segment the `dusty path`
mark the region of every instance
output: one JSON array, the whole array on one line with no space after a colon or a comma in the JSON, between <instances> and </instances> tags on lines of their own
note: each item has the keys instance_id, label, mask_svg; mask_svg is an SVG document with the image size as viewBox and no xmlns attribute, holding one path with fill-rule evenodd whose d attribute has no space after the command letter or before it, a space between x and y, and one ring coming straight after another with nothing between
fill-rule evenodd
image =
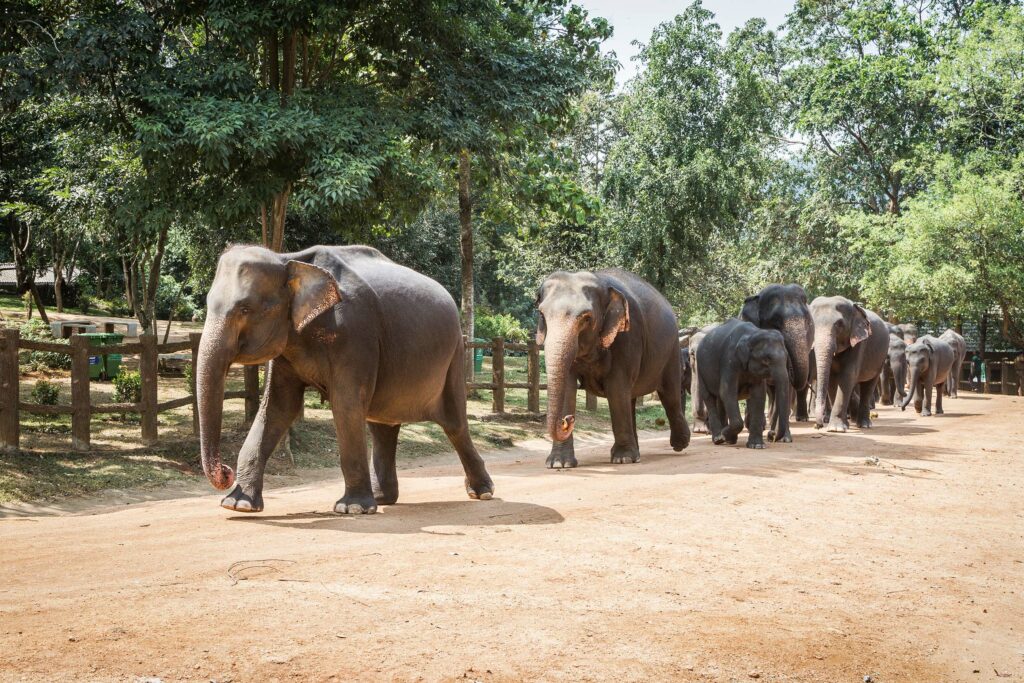
<instances>
[{"instance_id":1,"label":"dusty path","mask_svg":"<svg viewBox=\"0 0 1024 683\"><path fill-rule=\"evenodd\" d=\"M474 502L464 498L456 459L401 474L402 502L373 517L343 518L326 513L340 493L340 481L270 492L262 516L234 516L216 507L217 496L143 503L89 516L0 518L0 681L131 681L159 676L163 681L530 680L864 681L1024 681L1024 398L968 396L948 402L950 414L926 420L882 407L876 430L828 436L800 426L794 444L761 451L714 447L702 436L679 456L667 449L667 435L644 439L640 465L609 465L606 444L582 450L579 470L558 474L543 470L543 451L526 449L489 458L500 501Z\"/></svg>"}]
</instances>

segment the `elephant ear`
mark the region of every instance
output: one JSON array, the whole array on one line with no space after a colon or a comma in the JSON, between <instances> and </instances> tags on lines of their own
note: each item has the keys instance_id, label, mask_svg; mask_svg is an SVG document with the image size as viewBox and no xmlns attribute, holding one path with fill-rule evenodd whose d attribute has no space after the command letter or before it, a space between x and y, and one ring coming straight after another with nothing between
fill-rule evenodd
<instances>
[{"instance_id":1,"label":"elephant ear","mask_svg":"<svg viewBox=\"0 0 1024 683\"><path fill-rule=\"evenodd\" d=\"M543 346L546 336L546 322L543 314L538 307L537 316L538 316L537 325L536 342L538 346ZM538 289L535 302L535 306L539 306L543 299L543 293L544 289L543 285Z\"/></svg>"},{"instance_id":2,"label":"elephant ear","mask_svg":"<svg viewBox=\"0 0 1024 683\"><path fill-rule=\"evenodd\" d=\"M756 326L760 325L759 305L760 301L760 295L754 295L746 298L742 307L740 317L741 320L752 323Z\"/></svg>"},{"instance_id":3,"label":"elephant ear","mask_svg":"<svg viewBox=\"0 0 1024 683\"><path fill-rule=\"evenodd\" d=\"M752 335L747 334L742 336L737 340L735 348L736 350L736 357L741 367L745 369L747 368L750 362L753 339Z\"/></svg>"},{"instance_id":4,"label":"elephant ear","mask_svg":"<svg viewBox=\"0 0 1024 683\"><path fill-rule=\"evenodd\" d=\"M332 275L320 267L291 259L287 264L288 286L292 296L291 305L291 316L293 325L296 331L301 332L313 320L340 302L341 297L336 281Z\"/></svg>"},{"instance_id":5,"label":"elephant ear","mask_svg":"<svg viewBox=\"0 0 1024 683\"><path fill-rule=\"evenodd\" d=\"M600 333L601 344L605 349L611 346L619 332L630 330L629 305L623 293L614 287L608 287L609 300L604 315L602 329Z\"/></svg>"},{"instance_id":6,"label":"elephant ear","mask_svg":"<svg viewBox=\"0 0 1024 683\"><path fill-rule=\"evenodd\" d=\"M871 328L866 311L860 304L854 304L854 310L850 338L850 343L851 347L855 346L861 342L865 341L871 334Z\"/></svg>"}]
</instances>

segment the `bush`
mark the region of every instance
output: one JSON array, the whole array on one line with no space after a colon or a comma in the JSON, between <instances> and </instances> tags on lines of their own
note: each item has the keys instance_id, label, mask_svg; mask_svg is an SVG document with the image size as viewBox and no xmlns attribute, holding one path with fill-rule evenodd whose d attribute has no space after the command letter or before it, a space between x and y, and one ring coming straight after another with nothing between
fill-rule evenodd
<instances>
[{"instance_id":1,"label":"bush","mask_svg":"<svg viewBox=\"0 0 1024 683\"><path fill-rule=\"evenodd\" d=\"M194 364L190 362L185 366L184 375L186 385L190 393L192 393L192 386L194 374Z\"/></svg>"},{"instance_id":2,"label":"bush","mask_svg":"<svg viewBox=\"0 0 1024 683\"><path fill-rule=\"evenodd\" d=\"M173 306L175 320L186 321L190 320L198 308L190 295L184 291L184 286L169 275L162 275L157 293L156 308L157 316L161 319L168 319Z\"/></svg>"},{"instance_id":3,"label":"bush","mask_svg":"<svg viewBox=\"0 0 1024 683\"><path fill-rule=\"evenodd\" d=\"M475 333L477 337L489 340L495 337L504 337L508 342L523 343L527 341L529 333L518 320L509 314L494 314L484 311L479 311L475 319Z\"/></svg>"},{"instance_id":4,"label":"bush","mask_svg":"<svg viewBox=\"0 0 1024 683\"><path fill-rule=\"evenodd\" d=\"M123 371L113 378L114 387L113 398L115 403L137 403L141 402L141 374L137 371Z\"/></svg>"},{"instance_id":5,"label":"bush","mask_svg":"<svg viewBox=\"0 0 1024 683\"><path fill-rule=\"evenodd\" d=\"M19 353L19 364L25 370L69 370L71 366L71 358L69 354L24 350ZM20 324L18 327L21 338L33 340L67 344L70 340L60 339L53 339L50 327L39 319L33 319Z\"/></svg>"},{"instance_id":6,"label":"bush","mask_svg":"<svg viewBox=\"0 0 1024 683\"><path fill-rule=\"evenodd\" d=\"M45 379L41 379L36 382L31 395L34 401L39 404L46 405L56 405L58 401L60 389L59 385Z\"/></svg>"}]
</instances>

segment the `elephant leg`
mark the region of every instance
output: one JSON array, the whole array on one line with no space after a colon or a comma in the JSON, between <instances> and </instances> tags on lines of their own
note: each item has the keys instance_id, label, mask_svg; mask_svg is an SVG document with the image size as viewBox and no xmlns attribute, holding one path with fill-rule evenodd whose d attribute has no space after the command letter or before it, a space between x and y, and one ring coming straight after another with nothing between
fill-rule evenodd
<instances>
[{"instance_id":1,"label":"elephant leg","mask_svg":"<svg viewBox=\"0 0 1024 683\"><path fill-rule=\"evenodd\" d=\"M261 512L264 508L262 493L264 473L266 462L299 414L303 404L305 384L298 378L286 360L276 359L269 364L267 378L267 389L263 395L258 412L238 456L236 485L221 501L221 507L240 512Z\"/></svg>"},{"instance_id":2,"label":"elephant leg","mask_svg":"<svg viewBox=\"0 0 1024 683\"><path fill-rule=\"evenodd\" d=\"M611 419L614 438L614 443L611 450L611 462L616 464L637 463L640 459L637 437L634 428L635 412L633 408L634 402L629 395L628 385L621 380L608 383L607 397Z\"/></svg>"},{"instance_id":3,"label":"elephant leg","mask_svg":"<svg viewBox=\"0 0 1024 683\"><path fill-rule=\"evenodd\" d=\"M926 381L926 385L924 388L924 400L920 415L923 417L931 416L932 398L932 394L935 383Z\"/></svg>"},{"instance_id":4,"label":"elephant leg","mask_svg":"<svg viewBox=\"0 0 1024 683\"><path fill-rule=\"evenodd\" d=\"M855 414L857 427L861 429L868 429L872 427L870 416L872 406L869 402L861 401ZM859 384L859 392L861 396L870 395L874 390L876 383L876 379L871 379Z\"/></svg>"},{"instance_id":5,"label":"elephant leg","mask_svg":"<svg viewBox=\"0 0 1024 683\"><path fill-rule=\"evenodd\" d=\"M708 420L707 425L714 444L720 444L724 443L724 439L722 435L725 423L724 418L724 412L720 407L720 403L717 396L706 394L708 407L707 416Z\"/></svg>"},{"instance_id":6,"label":"elephant leg","mask_svg":"<svg viewBox=\"0 0 1024 683\"><path fill-rule=\"evenodd\" d=\"M377 504L373 493L365 433L366 413L364 406L354 400L344 401L332 396L332 411L337 434L341 467L345 484L345 494L335 503L334 512L341 514L365 514L377 512Z\"/></svg>"},{"instance_id":7,"label":"elephant leg","mask_svg":"<svg viewBox=\"0 0 1024 683\"><path fill-rule=\"evenodd\" d=\"M387 425L370 422L368 426L372 440L372 463L373 467L372 488L376 502L381 505L391 505L397 502L399 493L396 464L396 454L398 438L401 425Z\"/></svg>"},{"instance_id":8,"label":"elephant leg","mask_svg":"<svg viewBox=\"0 0 1024 683\"><path fill-rule=\"evenodd\" d=\"M552 447L545 464L549 468L577 468L578 462L574 453L574 438L571 433L565 441L559 442L552 440ZM564 393L563 406L561 413L565 415L572 415L576 414L578 378L574 375L566 378L566 389Z\"/></svg>"},{"instance_id":9,"label":"elephant leg","mask_svg":"<svg viewBox=\"0 0 1024 683\"><path fill-rule=\"evenodd\" d=\"M698 371L696 365L693 366L694 380L692 386L693 418L693 433L709 433L709 407L712 402L709 400L707 392L702 386L698 375Z\"/></svg>"},{"instance_id":10,"label":"elephant leg","mask_svg":"<svg viewBox=\"0 0 1024 683\"><path fill-rule=\"evenodd\" d=\"M809 408L807 398L807 388L801 388L793 387L796 405L794 413L795 415L795 421L801 422L805 422L809 421Z\"/></svg>"},{"instance_id":11,"label":"elephant leg","mask_svg":"<svg viewBox=\"0 0 1024 683\"><path fill-rule=\"evenodd\" d=\"M638 451L639 449L638 436L637 421L636 406L637 402L637 398L632 398L632 409L631 413L632 417L632 431L635 445Z\"/></svg>"},{"instance_id":12,"label":"elephant leg","mask_svg":"<svg viewBox=\"0 0 1024 683\"><path fill-rule=\"evenodd\" d=\"M464 469L466 494L472 499L488 500L493 497L494 485L488 473L484 462L472 441L469 430L467 417L464 372L461 353L456 355L449 367L445 386L442 396L442 413L438 421L459 457Z\"/></svg>"},{"instance_id":13,"label":"elephant leg","mask_svg":"<svg viewBox=\"0 0 1024 683\"><path fill-rule=\"evenodd\" d=\"M727 418L727 423L722 431L721 436L722 442L732 445L737 443L739 433L743 430L745 422L743 416L740 412L738 399L735 393L726 390L722 390L719 396L719 400ZM760 406L762 413L761 420L763 425L763 413L764 405L763 400ZM750 409L748 400L748 414Z\"/></svg>"},{"instance_id":14,"label":"elephant leg","mask_svg":"<svg viewBox=\"0 0 1024 683\"><path fill-rule=\"evenodd\" d=\"M666 370L661 387L658 391L658 395L670 426L670 444L674 451L679 452L689 445L690 435L685 416L685 396L672 388L680 386L681 374L677 366L674 372L671 366Z\"/></svg>"},{"instance_id":15,"label":"elephant leg","mask_svg":"<svg viewBox=\"0 0 1024 683\"><path fill-rule=\"evenodd\" d=\"M832 432L846 432L848 428L848 417L854 381L853 373L851 368L842 368L838 374L837 380L834 384L836 392L832 405L831 413L827 431Z\"/></svg>"},{"instance_id":16,"label":"elephant leg","mask_svg":"<svg viewBox=\"0 0 1024 683\"><path fill-rule=\"evenodd\" d=\"M747 401L747 407L749 418L746 448L761 449L765 448L763 437L765 425L765 403L766 389L764 381L751 386Z\"/></svg>"},{"instance_id":17,"label":"elephant leg","mask_svg":"<svg viewBox=\"0 0 1024 683\"><path fill-rule=\"evenodd\" d=\"M943 396L942 385L937 386L937 391L935 401L935 407L934 414L939 415L944 413L943 406L942 407Z\"/></svg>"}]
</instances>

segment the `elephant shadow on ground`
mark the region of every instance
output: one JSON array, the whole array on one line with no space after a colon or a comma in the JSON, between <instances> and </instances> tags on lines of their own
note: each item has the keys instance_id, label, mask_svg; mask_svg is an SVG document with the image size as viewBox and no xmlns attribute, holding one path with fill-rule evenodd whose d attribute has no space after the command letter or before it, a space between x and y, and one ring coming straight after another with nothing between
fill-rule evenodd
<instances>
[{"instance_id":1,"label":"elephant shadow on ground","mask_svg":"<svg viewBox=\"0 0 1024 683\"><path fill-rule=\"evenodd\" d=\"M430 533L440 535L464 535L451 527L465 527L558 524L564 522L564 517L554 509L530 503L512 502L496 498L491 501L438 501L382 506L376 515L340 515L327 511L313 511L276 515L230 516L227 521L301 530L334 531L356 533L411 534L418 533Z\"/></svg>"}]
</instances>

